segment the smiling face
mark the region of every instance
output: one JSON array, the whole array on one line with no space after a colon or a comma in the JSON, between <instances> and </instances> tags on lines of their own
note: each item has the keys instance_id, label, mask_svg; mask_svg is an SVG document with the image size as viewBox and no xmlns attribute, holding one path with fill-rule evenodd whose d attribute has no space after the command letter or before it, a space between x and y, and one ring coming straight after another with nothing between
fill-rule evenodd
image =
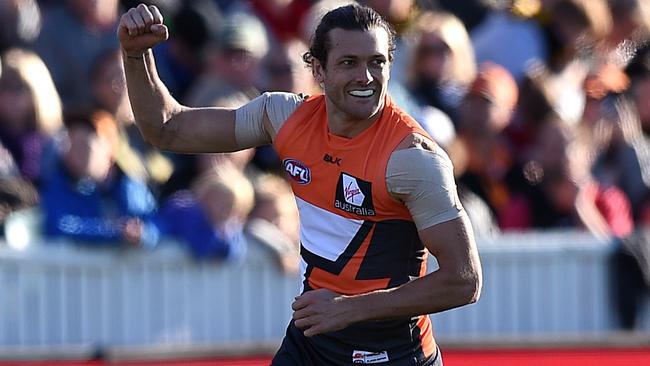
<instances>
[{"instance_id":1,"label":"smiling face","mask_svg":"<svg viewBox=\"0 0 650 366\"><path fill-rule=\"evenodd\" d=\"M375 120L384 105L387 85L389 78L389 36L385 29L378 27L374 27L366 31L350 30L335 28L329 32L329 48L326 64L322 65L318 60L314 60L313 69L316 80L323 85L327 101L328 117L330 126L347 128L351 125L358 126L362 130Z\"/></svg>"}]
</instances>

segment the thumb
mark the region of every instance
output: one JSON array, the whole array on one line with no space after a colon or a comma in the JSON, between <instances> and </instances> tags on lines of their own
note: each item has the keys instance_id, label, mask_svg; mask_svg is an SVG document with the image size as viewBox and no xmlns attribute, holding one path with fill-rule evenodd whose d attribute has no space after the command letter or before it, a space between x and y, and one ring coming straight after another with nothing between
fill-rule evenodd
<instances>
[{"instance_id":1,"label":"thumb","mask_svg":"<svg viewBox=\"0 0 650 366\"><path fill-rule=\"evenodd\" d=\"M168 36L168 29L165 25L161 24L154 24L150 26L150 28L151 32L158 36L162 36L166 39Z\"/></svg>"}]
</instances>

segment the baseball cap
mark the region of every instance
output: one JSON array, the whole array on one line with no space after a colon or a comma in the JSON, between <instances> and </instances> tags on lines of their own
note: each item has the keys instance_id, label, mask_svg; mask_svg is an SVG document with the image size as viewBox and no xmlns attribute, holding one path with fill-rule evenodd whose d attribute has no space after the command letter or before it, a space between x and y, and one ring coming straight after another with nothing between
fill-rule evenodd
<instances>
[{"instance_id":1,"label":"baseball cap","mask_svg":"<svg viewBox=\"0 0 650 366\"><path fill-rule=\"evenodd\" d=\"M518 87L512 75L503 67L495 63L489 62L485 62L480 65L479 72L476 78L468 91L468 95L477 95L486 98L499 106L509 109L514 109L518 99Z\"/></svg>"},{"instance_id":2,"label":"baseball cap","mask_svg":"<svg viewBox=\"0 0 650 366\"><path fill-rule=\"evenodd\" d=\"M221 48L225 50L230 50L234 49L247 51L257 58L261 58L265 56L269 47L265 28L261 21L255 17L245 13L235 13L226 18L221 33Z\"/></svg>"}]
</instances>

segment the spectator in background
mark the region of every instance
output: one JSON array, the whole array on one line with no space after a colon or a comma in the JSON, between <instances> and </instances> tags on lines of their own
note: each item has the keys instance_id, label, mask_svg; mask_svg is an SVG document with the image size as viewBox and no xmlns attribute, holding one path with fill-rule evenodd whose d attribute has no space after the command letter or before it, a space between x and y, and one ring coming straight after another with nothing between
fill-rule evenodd
<instances>
[{"instance_id":1,"label":"spectator in background","mask_svg":"<svg viewBox=\"0 0 650 366\"><path fill-rule=\"evenodd\" d=\"M644 49L640 50L636 57L633 60L625 69L626 74L630 77L629 97L633 101L637 114L639 117L643 134L646 139L650 139L650 103L647 102L650 97L650 46L646 45Z\"/></svg>"},{"instance_id":2,"label":"spectator in background","mask_svg":"<svg viewBox=\"0 0 650 366\"><path fill-rule=\"evenodd\" d=\"M647 102L650 97L650 61L649 52L650 48L647 44L643 49L639 50L639 52L630 64L626 67L625 71L630 77L631 83L627 95L631 102L634 110L634 114L637 116L640 129L640 138L645 141L644 144L648 144L650 140L650 104ZM650 226L650 198L646 198L645 202L637 219L643 226Z\"/></svg>"},{"instance_id":3,"label":"spectator in background","mask_svg":"<svg viewBox=\"0 0 650 366\"><path fill-rule=\"evenodd\" d=\"M626 74L613 64L605 64L594 70L585 80L586 105L580 127L592 140L592 149L591 153L595 158L592 171L596 179L605 186L617 186L623 191L631 203L635 221L640 223L645 204L648 202L650 186L650 156L648 139L643 136L639 112L633 101L626 95L620 94L626 91L630 84L630 80Z\"/></svg>"},{"instance_id":4,"label":"spectator in background","mask_svg":"<svg viewBox=\"0 0 650 366\"><path fill-rule=\"evenodd\" d=\"M516 0L486 2L492 8L483 21L471 31L472 42L478 64L489 61L499 64L508 70L519 84L524 77L529 68L537 64L545 62L547 55L546 44L542 30L538 23L530 17L539 11L539 2L536 9L530 5L526 6L527 1Z\"/></svg>"},{"instance_id":5,"label":"spectator in background","mask_svg":"<svg viewBox=\"0 0 650 366\"><path fill-rule=\"evenodd\" d=\"M597 125L605 115L604 113L611 105L609 96L619 95L627 90L630 84L630 78L618 67L612 64L602 64L591 69L584 82L585 102L585 106L580 124L584 131L592 136Z\"/></svg>"},{"instance_id":6,"label":"spectator in background","mask_svg":"<svg viewBox=\"0 0 650 366\"><path fill-rule=\"evenodd\" d=\"M161 205L161 209L155 220L159 231L162 235L177 239L187 246L193 256L197 259L242 259L246 252L246 243L243 232L243 228L254 201L254 194L252 185L246 177L233 165L222 163L219 168L212 171L206 171L198 177L192 186L191 190L182 190L175 193Z\"/></svg>"},{"instance_id":7,"label":"spectator in background","mask_svg":"<svg viewBox=\"0 0 650 366\"><path fill-rule=\"evenodd\" d=\"M501 1L502 0L466 0L462 1L452 0L436 0L434 1L422 1L420 2L427 5L427 9L439 12L446 12L451 13L458 17L467 28L470 31L481 23L490 11L490 4Z\"/></svg>"},{"instance_id":8,"label":"spectator in background","mask_svg":"<svg viewBox=\"0 0 650 366\"><path fill-rule=\"evenodd\" d=\"M11 213L20 210L37 206L39 199L37 190L30 182L19 176L15 175L4 176L4 173L0 173L0 238L4 238L4 229L5 221ZM0 151L0 157L3 161L0 164L6 164L6 154L4 157L4 152ZM5 169L4 165L0 169Z\"/></svg>"},{"instance_id":9,"label":"spectator in background","mask_svg":"<svg viewBox=\"0 0 650 366\"><path fill-rule=\"evenodd\" d=\"M254 16L244 13L236 13L228 16L224 22L217 48L212 48L207 55L207 67L187 94L187 104L194 106L212 105L216 100L237 100L241 105L259 95L258 85L259 83L261 62L268 51L269 45L265 29L262 23Z\"/></svg>"},{"instance_id":10,"label":"spectator in background","mask_svg":"<svg viewBox=\"0 0 650 366\"><path fill-rule=\"evenodd\" d=\"M193 183L198 177L220 169L222 164L226 164L230 165L248 177L253 177L256 173L255 168L249 164L255 155L256 149L251 148L230 153L194 154L182 154L176 155L176 166L168 181L162 186L160 194L161 198L165 198L180 190L189 190Z\"/></svg>"},{"instance_id":11,"label":"spectator in background","mask_svg":"<svg viewBox=\"0 0 650 366\"><path fill-rule=\"evenodd\" d=\"M296 274L299 270L300 257L299 252L299 224L297 207L289 184L282 178L276 175L268 173L257 176L254 182L255 196L255 204L246 226L247 241L258 245L272 252L277 259L280 267L285 273Z\"/></svg>"},{"instance_id":12,"label":"spectator in background","mask_svg":"<svg viewBox=\"0 0 650 366\"><path fill-rule=\"evenodd\" d=\"M542 174L541 183L544 206L531 208L532 223L534 227L546 229L551 228L586 228L595 236L604 240L611 240L615 237L625 237L631 233L633 224L629 200L619 188L613 185L605 185L595 180L590 171L593 158L590 152L590 140L579 134L576 126L557 119L547 122L540 132L533 148L534 152L532 159L540 164Z\"/></svg>"},{"instance_id":13,"label":"spectator in background","mask_svg":"<svg viewBox=\"0 0 650 366\"><path fill-rule=\"evenodd\" d=\"M309 44L316 28L323 16L329 11L341 6L358 3L354 0L316 0L306 13L303 18L300 25L300 34L299 38L306 44Z\"/></svg>"},{"instance_id":14,"label":"spectator in background","mask_svg":"<svg viewBox=\"0 0 650 366\"><path fill-rule=\"evenodd\" d=\"M635 109L628 100L623 97L610 97L604 104L602 111L602 116L595 128L598 134L596 147L599 147L592 170L595 177L605 187L615 186L621 189L632 204L632 211L639 222L650 197L650 143L643 137L638 116Z\"/></svg>"},{"instance_id":15,"label":"spectator in background","mask_svg":"<svg viewBox=\"0 0 650 366\"><path fill-rule=\"evenodd\" d=\"M636 222L635 232L612 251L611 262L612 288L615 307L618 317L619 325L623 330L636 331L642 323L644 305L646 304L650 287L650 237L647 229L650 225L650 198L646 187L646 195L640 204L638 199L632 201ZM613 128L620 129L615 145L619 145L618 151L627 150L629 158L625 165L629 165L637 157L644 183L648 185L647 147L650 139L650 71L648 53L649 48L647 44L637 50L636 54L624 69L630 80L630 86L625 95L625 113L614 113L615 117L620 115L621 119ZM639 183L639 171L633 165L631 172L618 177ZM632 5L637 1L631 1L626 4L612 4L615 18L615 30L617 27L616 6ZM645 10L634 15L646 14L643 20L647 21L647 2L638 2L637 6L644 6ZM604 152L604 156L610 155L609 169L613 168L615 154ZM631 42L622 41L619 45L624 45ZM631 155L630 146L635 153ZM632 36L633 44L636 37ZM621 136L626 141L620 141Z\"/></svg>"},{"instance_id":16,"label":"spectator in background","mask_svg":"<svg viewBox=\"0 0 650 366\"><path fill-rule=\"evenodd\" d=\"M473 230L476 236L480 238L491 237L500 234L500 229L495 215L487 204L485 200L471 190L462 182L458 181L457 186L458 195L461 202L471 221ZM453 164L455 178L457 179L465 174L470 157L468 156L467 145L457 136L450 141L446 148L446 150Z\"/></svg>"},{"instance_id":17,"label":"spectator in background","mask_svg":"<svg viewBox=\"0 0 650 366\"><path fill-rule=\"evenodd\" d=\"M10 152L0 143L0 237L4 237L4 221L11 212L36 205L38 201L38 194L34 186L27 180L21 177L17 167ZM0 84L2 79L2 61L0 57Z\"/></svg>"},{"instance_id":18,"label":"spectator in background","mask_svg":"<svg viewBox=\"0 0 650 366\"><path fill-rule=\"evenodd\" d=\"M544 23L549 50L549 59L547 63L553 72L560 73L574 61L587 61L598 55L593 54L597 44L607 37L611 29L612 23L611 13L607 4L606 0L559 0L550 2L541 2L544 6L541 12L541 16L545 16L546 22Z\"/></svg>"},{"instance_id":19,"label":"spectator in background","mask_svg":"<svg viewBox=\"0 0 650 366\"><path fill-rule=\"evenodd\" d=\"M605 61L600 44L610 32L612 23L610 11L605 0L558 0L551 2L544 2L541 16L546 18L543 28L546 34L549 57L545 65L548 70L548 82L556 94L554 100L554 109L561 119L567 123L578 124L582 115L585 102L583 84L586 76L589 72L592 65L598 65Z\"/></svg>"},{"instance_id":20,"label":"spectator in background","mask_svg":"<svg viewBox=\"0 0 650 366\"><path fill-rule=\"evenodd\" d=\"M43 59L50 70L65 107L71 109L90 108L93 101L90 82L90 69L96 59L108 49L114 49L119 46L115 35L118 17L119 0L68 0L63 4L50 7L43 17L43 27L39 37L34 45L35 50Z\"/></svg>"},{"instance_id":21,"label":"spectator in background","mask_svg":"<svg viewBox=\"0 0 650 366\"><path fill-rule=\"evenodd\" d=\"M0 78L0 141L11 153L22 175L36 184L39 182L42 168L42 161L55 133L62 127L62 109L60 99L46 66L38 56L30 51L19 49L10 49L2 55L3 63L3 72Z\"/></svg>"},{"instance_id":22,"label":"spectator in background","mask_svg":"<svg viewBox=\"0 0 650 366\"><path fill-rule=\"evenodd\" d=\"M512 165L513 159L507 145L503 131L509 124L518 99L518 88L514 79L507 70L497 64L488 63L481 65L478 76L472 84L461 105L458 123L458 134L467 151L468 160L466 172L457 180L483 199L490 207L492 211L499 219L511 202L511 198L507 187L504 181L504 177Z\"/></svg>"},{"instance_id":23,"label":"spectator in background","mask_svg":"<svg viewBox=\"0 0 650 366\"><path fill-rule=\"evenodd\" d=\"M91 75L92 89L95 102L94 107L108 112L117 120L120 133L120 142L117 154L117 163L129 176L147 181L152 187L157 188L168 180L173 170L171 161L144 141L135 124L126 93L125 81L120 52L116 49L112 49L98 57L91 69Z\"/></svg>"},{"instance_id":24,"label":"spectator in background","mask_svg":"<svg viewBox=\"0 0 650 366\"><path fill-rule=\"evenodd\" d=\"M520 162L526 161L529 157L530 149L539 131L548 120L558 118L557 114L554 109L555 101L554 95L556 94L550 86L547 73L544 68L536 68L528 73L520 83L520 96L511 122L505 130L508 140L516 156L519 157Z\"/></svg>"},{"instance_id":25,"label":"spectator in background","mask_svg":"<svg viewBox=\"0 0 650 366\"><path fill-rule=\"evenodd\" d=\"M604 51L607 56L606 61L614 64L620 67L627 65L639 48L647 44L650 39L650 3L645 0L608 0L608 4L612 15L612 27L604 42Z\"/></svg>"},{"instance_id":26,"label":"spectator in background","mask_svg":"<svg viewBox=\"0 0 650 366\"><path fill-rule=\"evenodd\" d=\"M250 5L253 11L266 26L269 32L269 37L279 43L287 42L300 36L300 25L303 18L311 6L312 0L250 0Z\"/></svg>"},{"instance_id":27,"label":"spectator in background","mask_svg":"<svg viewBox=\"0 0 650 366\"><path fill-rule=\"evenodd\" d=\"M376 11L393 26L398 38L408 27L410 22L416 17L419 10L415 0L359 0L361 4L372 8Z\"/></svg>"},{"instance_id":28,"label":"spectator in background","mask_svg":"<svg viewBox=\"0 0 650 366\"><path fill-rule=\"evenodd\" d=\"M217 40L220 30L218 25L223 24L223 16L212 0L183 1L170 19L170 26L174 30L169 41L162 44L154 50L157 61L157 69L162 79L166 84L173 95L181 100L185 100L188 90L195 82L206 66L206 54L208 50Z\"/></svg>"},{"instance_id":29,"label":"spectator in background","mask_svg":"<svg viewBox=\"0 0 650 366\"><path fill-rule=\"evenodd\" d=\"M313 77L309 71L304 65L300 56L309 49L307 45L298 39L293 39L273 44L269 51L262 62L262 67L263 75L261 87L262 91L276 91L296 93L302 93L310 95L318 90L318 86L315 82Z\"/></svg>"},{"instance_id":30,"label":"spectator in background","mask_svg":"<svg viewBox=\"0 0 650 366\"><path fill-rule=\"evenodd\" d=\"M106 111L112 114L116 119L119 124L125 124L133 121L133 116L126 93L126 88L120 50L116 48L107 50L96 58L93 62L90 69L90 78L92 90L93 102L92 107Z\"/></svg>"},{"instance_id":31,"label":"spectator in background","mask_svg":"<svg viewBox=\"0 0 650 366\"><path fill-rule=\"evenodd\" d=\"M14 0L10 1L4 0L0 2L0 53L12 48L23 48L28 46L38 37L42 25L40 8L36 0Z\"/></svg>"},{"instance_id":32,"label":"spectator in background","mask_svg":"<svg viewBox=\"0 0 650 366\"><path fill-rule=\"evenodd\" d=\"M125 174L115 163L119 135L116 123L109 113L96 112L89 116L84 114L66 116L66 132L57 148L59 153L53 166L44 173L41 189L41 204L44 215L44 225L45 235L50 238L62 238L96 244L119 245L125 243L135 246L154 246L158 239L157 229L148 220L156 209L155 199L144 183L133 179Z\"/></svg>"},{"instance_id":33,"label":"spectator in background","mask_svg":"<svg viewBox=\"0 0 650 366\"><path fill-rule=\"evenodd\" d=\"M509 193L509 203L506 210L500 214L499 221L500 227L504 230L526 230L537 225L530 213L539 213L542 219L548 203L541 189L541 184L544 173L541 163L537 160L538 154L536 150L540 136L544 136L543 132L548 124L559 119L554 109L554 97L555 93L548 83L548 77L544 68L529 70L528 75L522 80L517 106L511 121L504 131L504 144L510 152L510 167L503 179ZM556 151L549 148L551 155L564 150ZM558 139L562 137L560 133Z\"/></svg>"},{"instance_id":34,"label":"spectator in background","mask_svg":"<svg viewBox=\"0 0 650 366\"><path fill-rule=\"evenodd\" d=\"M464 26L456 17L448 13L442 13L424 12L418 17L409 33L412 38L413 46L413 55L410 59L411 64L408 68L411 74L407 77L409 89L414 97L421 105L432 106L443 111L456 123L458 116L458 107L467 89L476 77L476 67L472 46Z\"/></svg>"}]
</instances>

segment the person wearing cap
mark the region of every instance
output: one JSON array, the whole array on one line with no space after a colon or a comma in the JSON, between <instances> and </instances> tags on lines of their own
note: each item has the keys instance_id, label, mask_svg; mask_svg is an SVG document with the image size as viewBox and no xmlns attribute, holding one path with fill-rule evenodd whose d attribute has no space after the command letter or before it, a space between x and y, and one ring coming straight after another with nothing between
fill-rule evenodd
<instances>
[{"instance_id":1,"label":"person wearing cap","mask_svg":"<svg viewBox=\"0 0 650 366\"><path fill-rule=\"evenodd\" d=\"M325 93L308 97L289 93L266 93L239 108L192 108L181 105L170 95L155 73L155 64L150 48L167 39L168 33L157 7L140 5L123 15L118 33L122 48L129 94L138 126L147 140L160 149L190 153L231 151L272 143L281 158L300 212L301 267L303 275L302 291L292 304L293 315L283 341L271 365L347 365L355 363L380 363L401 366L442 366L442 357L434 338L429 314L465 305L478 300L482 284L481 266L470 223L456 193L451 162L445 153L411 117L396 106L386 92L394 46L394 33L388 23L371 8L355 5L342 6L325 14L316 30L308 52L302 56ZM436 272L426 273L428 252L436 257L439 267Z\"/></svg>"},{"instance_id":2,"label":"person wearing cap","mask_svg":"<svg viewBox=\"0 0 650 366\"><path fill-rule=\"evenodd\" d=\"M226 100L235 100L241 105L259 95L257 84L262 60L267 53L269 48L266 31L262 23L256 17L243 13L236 13L226 17L221 27L218 39L206 53L206 70L197 78L197 82L190 88L186 97L187 103L194 106L214 105L215 101Z\"/></svg>"}]
</instances>

